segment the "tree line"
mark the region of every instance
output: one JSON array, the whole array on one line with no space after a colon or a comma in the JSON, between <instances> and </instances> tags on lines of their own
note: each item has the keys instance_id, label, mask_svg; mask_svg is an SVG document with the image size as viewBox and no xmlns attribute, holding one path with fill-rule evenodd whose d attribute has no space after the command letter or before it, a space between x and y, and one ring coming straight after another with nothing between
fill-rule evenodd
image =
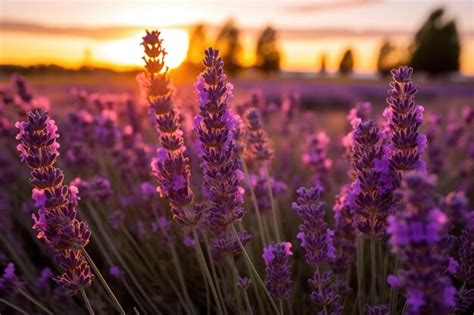
<instances>
[{"instance_id":1,"label":"tree line","mask_svg":"<svg viewBox=\"0 0 474 315\"><path fill-rule=\"evenodd\" d=\"M404 64L409 64L417 71L426 73L431 76L446 74L459 71L460 65L459 61L461 45L455 20L445 20L444 8L434 10L416 33L409 47L398 47L386 38L380 48L377 60L377 71L383 75L388 75L390 70ZM214 40L214 44L220 51L225 63L226 71L230 74L234 74L243 68L241 61L242 52L241 33L234 20L229 20L222 27ZM280 72L281 52L278 43L278 33L272 26L267 26L258 34L255 50L255 63L253 67L265 73ZM189 42L189 48L186 61L187 65L196 65L200 63L202 53L210 43L206 33L206 28L205 24L198 24L191 32ZM349 48L343 52L339 65L338 70L341 75L347 75L352 74L355 62L353 50ZM326 73L326 66L327 54L322 54L320 62L320 74Z\"/></svg>"}]
</instances>

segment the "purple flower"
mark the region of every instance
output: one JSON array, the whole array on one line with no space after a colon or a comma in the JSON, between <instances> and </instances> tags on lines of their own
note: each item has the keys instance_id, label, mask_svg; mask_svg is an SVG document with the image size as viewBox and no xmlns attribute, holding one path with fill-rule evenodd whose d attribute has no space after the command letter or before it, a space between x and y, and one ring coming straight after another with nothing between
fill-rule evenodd
<instances>
[{"instance_id":1,"label":"purple flower","mask_svg":"<svg viewBox=\"0 0 474 315\"><path fill-rule=\"evenodd\" d=\"M63 184L64 176L61 170L54 166L56 160L59 155L58 151L59 145L56 141L58 137L56 125L44 110L34 110L28 114L27 121L15 124L20 130L16 138L21 142L17 147L20 152L21 158L32 170L30 180L33 186L33 197L38 213L32 215L34 222L33 229L38 231L37 237L43 240L54 252L57 262L65 272L54 280L60 284L71 294L75 294L78 290L90 287L93 277L90 268L82 255L81 250L88 244L91 234L87 224L76 217L76 209L79 198L77 194L79 190L74 185L68 186Z\"/></svg>"},{"instance_id":2,"label":"purple flower","mask_svg":"<svg viewBox=\"0 0 474 315\"><path fill-rule=\"evenodd\" d=\"M443 275L444 258L435 254L434 249L440 239L444 227L447 222L447 218L445 214L436 208L437 202L436 196L433 191L434 184L433 179L415 171L405 174L402 184L404 209L388 218L389 225L390 243L393 253L398 256L405 268L399 271L398 276L389 278L390 284L407 289L407 314L447 314L449 310L454 304L454 298L455 290L449 278Z\"/></svg>"},{"instance_id":3,"label":"purple flower","mask_svg":"<svg viewBox=\"0 0 474 315\"><path fill-rule=\"evenodd\" d=\"M334 214L334 244L336 251L336 259L333 265L334 272L339 275L345 275L350 268L355 256L356 250L355 244L356 234L354 215L353 201L356 196L353 191L351 185L345 185L341 188L341 192L337 195L335 204L333 208Z\"/></svg>"},{"instance_id":4,"label":"purple flower","mask_svg":"<svg viewBox=\"0 0 474 315\"><path fill-rule=\"evenodd\" d=\"M40 275L37 279L36 282L37 288L38 286L39 291L42 295L46 295L50 293L51 287L50 288L50 283L53 277L53 273L51 269L47 267L43 269L42 270Z\"/></svg>"},{"instance_id":5,"label":"purple flower","mask_svg":"<svg viewBox=\"0 0 474 315\"><path fill-rule=\"evenodd\" d=\"M273 150L271 149L267 135L263 129L259 110L255 108L250 108L245 114L245 133L246 151L248 155L258 161L270 161L273 156Z\"/></svg>"},{"instance_id":6,"label":"purple flower","mask_svg":"<svg viewBox=\"0 0 474 315\"><path fill-rule=\"evenodd\" d=\"M244 277L239 276L238 275L236 284L240 289L245 290L247 290L250 286L252 282L251 281L250 279L244 276Z\"/></svg>"},{"instance_id":7,"label":"purple flower","mask_svg":"<svg viewBox=\"0 0 474 315\"><path fill-rule=\"evenodd\" d=\"M271 210L271 202L269 197L269 193L268 186L270 184L272 192L274 196L286 192L287 188L286 184L284 182L276 180L272 175L268 181L264 168L260 168L256 175L250 175L250 183L252 186L256 197L259 210L263 213L267 212Z\"/></svg>"},{"instance_id":8,"label":"purple flower","mask_svg":"<svg viewBox=\"0 0 474 315\"><path fill-rule=\"evenodd\" d=\"M393 80L390 84L389 96L386 101L388 106L384 113L386 120L386 130L389 143L388 150L391 166L396 172L399 181L402 172L413 170L424 170L424 162L419 158L425 149L426 139L418 130L423 121L423 107L415 103L415 96L419 89L414 86L411 80L411 76L413 69L409 67L403 66L398 69L391 70Z\"/></svg>"},{"instance_id":9,"label":"purple flower","mask_svg":"<svg viewBox=\"0 0 474 315\"><path fill-rule=\"evenodd\" d=\"M124 274L123 270L119 267L114 265L109 267L109 274L113 277L118 278L122 278Z\"/></svg>"},{"instance_id":10,"label":"purple flower","mask_svg":"<svg viewBox=\"0 0 474 315\"><path fill-rule=\"evenodd\" d=\"M320 184L327 174L332 165L332 161L327 158L327 147L329 143L329 139L325 132L319 132L321 133L310 135L306 140L306 149L302 156L302 163L309 167L313 173L313 184Z\"/></svg>"},{"instance_id":11,"label":"purple flower","mask_svg":"<svg viewBox=\"0 0 474 315\"><path fill-rule=\"evenodd\" d=\"M8 294L13 292L13 293L18 290L21 283L17 276L15 274L15 267L14 263L10 262L11 263L8 263L3 272L3 274L0 278L0 296L3 296L3 294Z\"/></svg>"},{"instance_id":12,"label":"purple flower","mask_svg":"<svg viewBox=\"0 0 474 315\"><path fill-rule=\"evenodd\" d=\"M308 281L312 289L310 297L311 301L322 308L328 309L336 314L340 313L341 307L339 302L340 298L332 282L333 278L332 271L321 272L322 268L330 266L336 259L336 250L333 243L334 232L328 228L325 218L325 204L320 201L321 187L308 188L300 187L297 191L297 201L292 204L293 210L303 219L303 223L299 227L300 232L296 235L305 251L305 257L307 262L316 269L312 277Z\"/></svg>"},{"instance_id":13,"label":"purple flower","mask_svg":"<svg viewBox=\"0 0 474 315\"><path fill-rule=\"evenodd\" d=\"M218 55L218 51L210 48L205 51L205 56L203 62L206 68L199 76L197 86L198 94L205 92L207 97L201 98L199 118L196 125L200 146L201 167L203 171L203 182L204 192L208 200L207 209L207 220L210 227L216 234L224 231L235 222L241 220L244 214L243 203L243 189L240 185L243 175L241 169L241 162L235 153L236 148L233 136L234 118L230 111L228 102L231 95L230 87L226 80L223 68L223 60Z\"/></svg>"},{"instance_id":14,"label":"purple flower","mask_svg":"<svg viewBox=\"0 0 474 315\"><path fill-rule=\"evenodd\" d=\"M329 229L325 221L325 204L319 200L322 189L319 187L309 188L300 187L297 191L297 201L292 204L293 210L303 219L303 223L299 227L299 232L297 236L301 243L301 245L305 250L305 257L307 262L311 265L317 267L321 267L326 265L335 259L335 251L332 239L333 235L333 231Z\"/></svg>"},{"instance_id":15,"label":"purple flower","mask_svg":"<svg viewBox=\"0 0 474 315\"><path fill-rule=\"evenodd\" d=\"M166 54L162 44L159 31L146 32L142 43L145 53L145 71L141 78L141 83L150 107L150 110L162 147L157 150L157 156L152 162L153 173L158 180L158 190L162 197L168 198L175 220L181 224L192 226L197 224L201 215L198 208L192 207L193 194L189 185L189 180L191 175L189 158L185 156L185 149L183 135L179 120L179 114L173 103L173 90L168 75L168 70L164 61Z\"/></svg>"},{"instance_id":16,"label":"purple flower","mask_svg":"<svg viewBox=\"0 0 474 315\"><path fill-rule=\"evenodd\" d=\"M272 243L263 249L263 258L265 263L267 276L265 284L272 297L276 300L283 300L288 299L291 295L292 291L291 268L288 257L293 255L291 251L292 244L288 242L282 242L280 243Z\"/></svg>"},{"instance_id":17,"label":"purple flower","mask_svg":"<svg viewBox=\"0 0 474 315\"><path fill-rule=\"evenodd\" d=\"M352 134L354 144L352 148L352 174L355 178L354 184L359 187L359 191L356 195L353 206L354 208L357 227L363 233L369 237L380 238L386 233L386 218L391 213L393 206L393 197L392 190L394 185L395 177L389 165L389 161L384 154L383 139L377 126L370 120L359 123Z\"/></svg>"}]
</instances>

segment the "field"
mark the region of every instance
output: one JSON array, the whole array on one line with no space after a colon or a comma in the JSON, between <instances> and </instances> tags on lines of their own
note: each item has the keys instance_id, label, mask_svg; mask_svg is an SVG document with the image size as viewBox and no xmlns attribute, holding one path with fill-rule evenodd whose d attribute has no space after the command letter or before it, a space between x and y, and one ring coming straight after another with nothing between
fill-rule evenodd
<instances>
[{"instance_id":1,"label":"field","mask_svg":"<svg viewBox=\"0 0 474 315\"><path fill-rule=\"evenodd\" d=\"M472 203L474 199L474 82L428 80L402 67L387 78L364 79L319 77L309 78L297 75L225 77L219 59L209 50L198 80L169 76L174 87L169 86L162 66L148 67L138 81L134 74L68 74L1 77L0 122L0 271L0 314L10 314L222 314L472 314L474 295L474 219ZM146 61L160 64L151 52Z\"/></svg>"}]
</instances>

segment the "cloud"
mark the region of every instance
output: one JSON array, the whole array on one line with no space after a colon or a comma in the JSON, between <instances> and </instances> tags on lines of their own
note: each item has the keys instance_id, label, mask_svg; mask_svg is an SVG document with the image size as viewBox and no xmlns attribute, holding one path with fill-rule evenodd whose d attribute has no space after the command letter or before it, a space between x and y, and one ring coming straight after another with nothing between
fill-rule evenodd
<instances>
[{"instance_id":1,"label":"cloud","mask_svg":"<svg viewBox=\"0 0 474 315\"><path fill-rule=\"evenodd\" d=\"M281 9L287 12L301 14L313 14L317 12L345 9L360 6L369 5L382 2L384 0L348 0L342 1L321 1L310 3L298 4L286 5Z\"/></svg>"},{"instance_id":2,"label":"cloud","mask_svg":"<svg viewBox=\"0 0 474 315\"><path fill-rule=\"evenodd\" d=\"M44 25L33 23L19 21L5 20L0 21L0 30L3 32L13 32L31 34L46 35L57 36L78 37L99 40L123 38L126 37L131 36L139 32L143 31L144 27L128 26L116 26L92 28L84 27L68 27Z\"/></svg>"}]
</instances>

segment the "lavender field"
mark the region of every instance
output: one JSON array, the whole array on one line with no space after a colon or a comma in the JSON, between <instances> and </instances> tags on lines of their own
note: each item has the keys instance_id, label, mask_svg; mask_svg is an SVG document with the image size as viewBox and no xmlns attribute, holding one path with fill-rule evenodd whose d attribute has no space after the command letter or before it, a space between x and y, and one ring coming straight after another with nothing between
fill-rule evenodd
<instances>
[{"instance_id":1,"label":"lavender field","mask_svg":"<svg viewBox=\"0 0 474 315\"><path fill-rule=\"evenodd\" d=\"M473 314L474 307L474 87L472 82L429 80L406 66L395 67L388 79L366 80L288 77L228 77L218 50L209 48L202 53L201 73L191 82L175 77L165 64L167 57L159 31L145 32L141 45L146 65L138 75L107 76L83 74L79 77L1 76L0 101L0 314L369 314Z\"/></svg>"}]
</instances>

